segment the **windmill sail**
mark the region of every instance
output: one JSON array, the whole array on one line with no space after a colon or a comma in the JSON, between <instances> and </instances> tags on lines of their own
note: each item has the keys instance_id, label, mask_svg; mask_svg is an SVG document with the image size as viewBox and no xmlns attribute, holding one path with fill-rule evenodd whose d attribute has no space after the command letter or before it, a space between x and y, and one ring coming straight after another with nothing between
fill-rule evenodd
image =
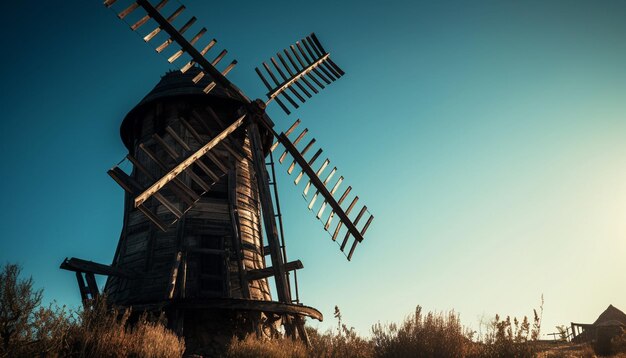
<instances>
[{"instance_id":1,"label":"windmill sail","mask_svg":"<svg viewBox=\"0 0 626 358\"><path fill-rule=\"evenodd\" d=\"M178 28L173 24L185 9L184 5L177 6L174 11L170 11L168 15L162 15L168 8L168 0L161 0L155 7L147 0L132 1L125 6L118 3L129 1L119 0L105 0L104 5L109 8L118 5L123 9L117 14L121 20L128 21L134 14L135 21L128 22L131 30L136 31L146 28L148 23L152 23L154 28L143 36L144 41L155 44L155 50L159 53L164 53L174 42L180 48L167 57L168 62L173 63L181 58L184 53L188 54L188 60L180 69L184 73L197 63L203 70L193 80L197 83L207 74L213 79L204 89L204 93L208 93L218 84L231 90L235 96L245 102L250 102L245 95L225 77L238 62L234 59L221 71L216 68L228 51L223 49L214 59L210 60L205 57L218 41L213 39L203 46L196 48L195 46L207 31L204 27L199 30L188 41L184 35L196 23L196 17L191 17ZM168 34L160 44L156 39L163 33ZM140 8L144 9L142 14L136 14L136 10Z\"/></svg>"},{"instance_id":2,"label":"windmill sail","mask_svg":"<svg viewBox=\"0 0 626 358\"><path fill-rule=\"evenodd\" d=\"M321 204L317 210L316 217L324 223L324 229L328 231L333 224L334 216L338 219L332 235L332 240L336 241L343 227L345 233L340 245L341 250L344 254L351 236L354 239L346 256L350 261L357 245L362 242L365 234L373 220L374 216L369 213L366 206L362 206L357 215L351 220L350 215L358 202L359 197L355 195L348 207L344 209L342 205L352 190L352 186L347 187L339 199L335 199L335 194L344 180L343 176L339 177L333 186L329 186L337 170L336 166L321 180L322 175L329 166L331 160L325 159L317 170L313 169L316 161L322 153L322 149L318 149L309 160L305 159L305 155L315 142L314 138L300 151L296 146L308 130L304 130L293 143L287 136L293 132L300 122L298 119L287 132L276 135L277 141L272 149L276 148L278 143L282 144L285 149L280 161L284 159L287 153L294 159L288 169L288 173L292 174L296 164L301 168L294 181L295 186L299 184L305 175L308 179L303 194L306 200L309 201L308 207L311 211L321 195ZM315 193L311 196L307 196L311 191L311 187L315 188ZM330 206L330 212L325 216L325 210L326 206ZM366 214L370 217L363 221Z\"/></svg>"},{"instance_id":3,"label":"windmill sail","mask_svg":"<svg viewBox=\"0 0 626 358\"><path fill-rule=\"evenodd\" d=\"M326 88L320 81L329 84L345 74L330 58L328 54L324 49L314 33L290 46L290 50L284 49L282 55L279 51L276 55L278 62L274 57L270 59L272 67L264 62L263 67L273 84L270 83L259 68L254 69L268 90L267 95L268 103L275 100L286 114L290 114L290 110L280 98L286 100L295 108L299 108L298 103L289 95L291 94L302 103L306 101L305 97L311 98L313 94L319 93L318 89L313 84L317 85L320 89ZM278 72L278 78L273 71Z\"/></svg>"}]
</instances>

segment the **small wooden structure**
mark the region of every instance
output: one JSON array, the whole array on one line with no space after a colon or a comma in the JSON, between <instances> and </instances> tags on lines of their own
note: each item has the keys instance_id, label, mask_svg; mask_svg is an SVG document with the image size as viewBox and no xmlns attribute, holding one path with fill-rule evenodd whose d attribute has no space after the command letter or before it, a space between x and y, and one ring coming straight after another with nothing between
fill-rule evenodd
<instances>
[{"instance_id":1,"label":"small wooden structure","mask_svg":"<svg viewBox=\"0 0 626 358\"><path fill-rule=\"evenodd\" d=\"M607 309L598 317L594 323L588 324L570 322L573 335L572 342L582 342L596 340L598 339L599 334L609 335L621 333L624 328L626 328L626 314L612 305L609 305Z\"/></svg>"},{"instance_id":2,"label":"small wooden structure","mask_svg":"<svg viewBox=\"0 0 626 358\"><path fill-rule=\"evenodd\" d=\"M74 258L64 260L60 268L76 272L82 300L96 300L100 294L94 278L95 273L108 276L104 291L110 303L140 311L165 311L172 328L185 337L189 352L217 355L216 347L224 347L233 335L257 334L272 337L284 334L308 342L304 325L304 317L322 320L321 312L300 303L295 271L304 267L300 260L288 261L272 153L280 144L284 149L277 162L283 163L289 154L293 160L286 171L291 174L299 167L294 183L304 185L303 194L308 207L350 260L373 220L365 205L356 210L359 199L350 186L337 193L344 180L327 158L319 164L322 148L310 152L317 140L302 141L308 131L305 127L293 141L289 137L301 123L298 118L285 132L276 132L274 123L265 111L267 105L275 101L287 115L301 103L342 76L344 72L334 63L315 35L310 35L271 58L273 69L266 63L256 72L267 89L267 100L252 100L225 77L238 63L233 60L221 70L216 69L228 53L224 49L211 60L206 58L217 42L214 38L197 48L207 28L194 29L195 17L177 24L185 7L163 0L154 6L149 0L104 0L104 6L116 10L117 16L125 21L160 53L165 54L169 62L184 61L179 71L166 73L156 87L123 119L120 135L129 155L107 172L125 191L123 227L112 265L105 265ZM274 280L276 301L270 293L270 279ZM188 39L185 32L196 34ZM126 162L131 169L123 169Z\"/></svg>"}]
</instances>

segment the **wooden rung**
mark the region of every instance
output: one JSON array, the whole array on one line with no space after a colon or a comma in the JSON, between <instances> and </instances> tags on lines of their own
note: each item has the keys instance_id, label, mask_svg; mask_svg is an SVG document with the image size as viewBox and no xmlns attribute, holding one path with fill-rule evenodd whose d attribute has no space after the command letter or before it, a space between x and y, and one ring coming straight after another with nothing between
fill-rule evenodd
<instances>
[{"instance_id":1,"label":"wooden rung","mask_svg":"<svg viewBox=\"0 0 626 358\"><path fill-rule=\"evenodd\" d=\"M194 164L198 165L199 168L212 179L215 183L219 181L220 177L216 174L204 163L200 160L199 160L194 163Z\"/></svg>"},{"instance_id":2,"label":"wooden rung","mask_svg":"<svg viewBox=\"0 0 626 358\"><path fill-rule=\"evenodd\" d=\"M173 43L173 39L171 38L169 38L160 45L156 48L156 52L159 53L160 53L172 43Z\"/></svg>"},{"instance_id":3,"label":"wooden rung","mask_svg":"<svg viewBox=\"0 0 626 358\"><path fill-rule=\"evenodd\" d=\"M227 173L229 169L221 163L221 161L216 155L211 152L207 152L205 156L214 164L225 174Z\"/></svg>"},{"instance_id":4,"label":"wooden rung","mask_svg":"<svg viewBox=\"0 0 626 358\"><path fill-rule=\"evenodd\" d=\"M217 41L216 39L212 39L203 49L203 50L199 52L203 55L204 55L215 45Z\"/></svg>"},{"instance_id":5,"label":"wooden rung","mask_svg":"<svg viewBox=\"0 0 626 358\"><path fill-rule=\"evenodd\" d=\"M206 28L202 28L190 41L190 44L193 45L205 34L207 30Z\"/></svg>"},{"instance_id":6,"label":"wooden rung","mask_svg":"<svg viewBox=\"0 0 626 358\"><path fill-rule=\"evenodd\" d=\"M103 5L107 7L111 7L116 1L117 0L104 0Z\"/></svg>"},{"instance_id":7,"label":"wooden rung","mask_svg":"<svg viewBox=\"0 0 626 358\"><path fill-rule=\"evenodd\" d=\"M184 24L178 31L181 35L183 34L196 22L197 18L194 16Z\"/></svg>"},{"instance_id":8,"label":"wooden rung","mask_svg":"<svg viewBox=\"0 0 626 358\"><path fill-rule=\"evenodd\" d=\"M152 136L155 140L161 147L163 149L174 159L175 159L179 156L177 152L168 144L165 142L163 138L158 135L159 134L154 133Z\"/></svg>"},{"instance_id":9,"label":"wooden rung","mask_svg":"<svg viewBox=\"0 0 626 358\"><path fill-rule=\"evenodd\" d=\"M145 24L151 17L149 14L147 14L130 27L134 31ZM155 9L159 10L165 6L168 0L162 0L162 1L158 3L155 7Z\"/></svg>"},{"instance_id":10,"label":"wooden rung","mask_svg":"<svg viewBox=\"0 0 626 358\"><path fill-rule=\"evenodd\" d=\"M211 65L216 66L223 58L227 53L227 50L225 49L220 52L220 53L211 63Z\"/></svg>"},{"instance_id":11,"label":"wooden rung","mask_svg":"<svg viewBox=\"0 0 626 358\"><path fill-rule=\"evenodd\" d=\"M309 161L308 164L310 166L312 165L322 152L323 150L320 148L313 156ZM295 180L294 183L297 186L302 177L304 173L304 170L302 170Z\"/></svg>"},{"instance_id":12,"label":"wooden rung","mask_svg":"<svg viewBox=\"0 0 626 358\"><path fill-rule=\"evenodd\" d=\"M166 132L186 151L191 151L191 149L187 143L175 132L171 126L167 126L166 128Z\"/></svg>"},{"instance_id":13,"label":"wooden rung","mask_svg":"<svg viewBox=\"0 0 626 358\"><path fill-rule=\"evenodd\" d=\"M356 226L363 215L367 209L366 205L365 207L364 205L363 208L362 208L354 221L354 226ZM351 232L348 230L341 245L341 251L343 251L344 250L350 236ZM348 210L345 214L349 214ZM355 241L357 241L356 238Z\"/></svg>"},{"instance_id":14,"label":"wooden rung","mask_svg":"<svg viewBox=\"0 0 626 358\"><path fill-rule=\"evenodd\" d=\"M215 88L216 84L213 80L212 82L207 85L203 90L204 93L207 94L214 88Z\"/></svg>"},{"instance_id":15,"label":"wooden rung","mask_svg":"<svg viewBox=\"0 0 626 358\"><path fill-rule=\"evenodd\" d=\"M370 215L365 225L361 231L361 235L362 237L364 236L374 217L373 215ZM359 241L355 239L351 247L350 251L348 255L348 260L350 261L356 247L359 242Z\"/></svg>"},{"instance_id":16,"label":"wooden rung","mask_svg":"<svg viewBox=\"0 0 626 358\"><path fill-rule=\"evenodd\" d=\"M150 32L145 36L143 38L144 41L147 42L151 41L161 30L161 27L156 27L155 29Z\"/></svg>"},{"instance_id":17,"label":"wooden rung","mask_svg":"<svg viewBox=\"0 0 626 358\"><path fill-rule=\"evenodd\" d=\"M338 202L340 206L351 190L351 186L349 186L341 197ZM332 211L324 227L325 230L328 230L331 224L332 220L334 216L334 211ZM331 192L332 193L334 193L343 180L343 176L341 176L338 181L333 188Z\"/></svg>"},{"instance_id":18,"label":"wooden rung","mask_svg":"<svg viewBox=\"0 0 626 358\"><path fill-rule=\"evenodd\" d=\"M349 262L350 261L352 256L359 241L355 239L350 249L350 250L347 258Z\"/></svg>"},{"instance_id":19,"label":"wooden rung","mask_svg":"<svg viewBox=\"0 0 626 358\"><path fill-rule=\"evenodd\" d=\"M285 136L289 136L296 128L301 122L300 118L299 120L298 118L288 129L285 133Z\"/></svg>"},{"instance_id":20,"label":"wooden rung","mask_svg":"<svg viewBox=\"0 0 626 358\"><path fill-rule=\"evenodd\" d=\"M225 77L237 64L238 63L237 60L233 60L222 72L222 73Z\"/></svg>"},{"instance_id":21,"label":"wooden rung","mask_svg":"<svg viewBox=\"0 0 626 358\"><path fill-rule=\"evenodd\" d=\"M332 237L332 241L336 241L337 236L343 224L342 220L341 222L340 220L336 228ZM358 196L355 196L353 200L348 208L345 212L346 216L349 215L349 214L354 206L357 202L359 198ZM341 250L343 251L343 246Z\"/></svg>"},{"instance_id":22,"label":"wooden rung","mask_svg":"<svg viewBox=\"0 0 626 358\"><path fill-rule=\"evenodd\" d=\"M118 18L120 19L124 19L126 16L139 7L139 4L136 2L134 2L124 10L118 14Z\"/></svg>"},{"instance_id":23,"label":"wooden rung","mask_svg":"<svg viewBox=\"0 0 626 358\"><path fill-rule=\"evenodd\" d=\"M142 204L136 207L139 210L163 232L167 231L167 225L166 225L159 219L157 215L152 212L146 207Z\"/></svg>"},{"instance_id":24,"label":"wooden rung","mask_svg":"<svg viewBox=\"0 0 626 358\"><path fill-rule=\"evenodd\" d=\"M203 71L201 71L191 80L196 84L205 76L205 75Z\"/></svg>"},{"instance_id":25,"label":"wooden rung","mask_svg":"<svg viewBox=\"0 0 626 358\"><path fill-rule=\"evenodd\" d=\"M319 192L316 192L308 206L308 209L311 210L314 205L319 194Z\"/></svg>"},{"instance_id":26,"label":"wooden rung","mask_svg":"<svg viewBox=\"0 0 626 358\"><path fill-rule=\"evenodd\" d=\"M168 58L168 62L171 63L172 63L178 59L184 52L182 49L173 54L173 55Z\"/></svg>"}]
</instances>

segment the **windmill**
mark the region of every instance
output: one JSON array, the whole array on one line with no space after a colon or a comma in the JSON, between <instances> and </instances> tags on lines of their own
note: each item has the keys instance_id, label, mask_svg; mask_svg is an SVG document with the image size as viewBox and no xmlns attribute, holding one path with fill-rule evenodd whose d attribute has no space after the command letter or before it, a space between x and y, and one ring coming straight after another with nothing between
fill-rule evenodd
<instances>
[{"instance_id":1,"label":"windmill","mask_svg":"<svg viewBox=\"0 0 626 358\"><path fill-rule=\"evenodd\" d=\"M288 47L255 70L267 90L267 100L251 100L225 76L237 65L236 59L223 66L227 51L217 52L215 39L205 41L206 28L194 29L196 17L180 22L185 6L166 0L153 4L147 0L105 0L104 5L112 10L160 54L165 54L169 63L181 63L180 70L167 73L156 86L123 120L120 133L129 155L107 172L125 191L124 223L112 266L74 258L64 260L60 267L75 272L83 302L96 299L100 293L93 275L108 275L104 290L110 303L139 310L165 311L170 324L194 350L206 352L234 334L286 335L307 341L303 317L323 320L321 312L300 303L296 271L304 267L300 260L288 262L274 166L274 153L281 152L277 162L286 164L288 174L296 176L293 184L302 186L307 205L349 261L373 220L373 216L354 194L328 158L321 161L322 149L314 150L316 139L305 140L308 129L301 129L299 118L281 134L264 109L274 101L286 114L345 74L334 62L314 33ZM268 281L274 279L277 300L272 300ZM132 166L132 170L124 170L124 165Z\"/></svg>"}]
</instances>

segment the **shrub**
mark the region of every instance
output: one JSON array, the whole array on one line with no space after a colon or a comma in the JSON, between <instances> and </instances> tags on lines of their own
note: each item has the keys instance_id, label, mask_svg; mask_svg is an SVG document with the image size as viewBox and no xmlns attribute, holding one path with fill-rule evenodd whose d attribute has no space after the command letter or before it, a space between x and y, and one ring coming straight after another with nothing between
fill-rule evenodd
<instances>
[{"instance_id":1,"label":"shrub","mask_svg":"<svg viewBox=\"0 0 626 358\"><path fill-rule=\"evenodd\" d=\"M33 279L20 279L20 269L18 265L6 264L0 273L0 336L2 340L0 347L0 357L146 357L181 357L185 349L184 341L165 328L163 316L153 320L147 314L140 315L136 324L128 325L130 311L120 312L107 306L105 298L101 299L86 309L72 312L53 303L46 307L41 306L42 290L33 290Z\"/></svg>"}]
</instances>

